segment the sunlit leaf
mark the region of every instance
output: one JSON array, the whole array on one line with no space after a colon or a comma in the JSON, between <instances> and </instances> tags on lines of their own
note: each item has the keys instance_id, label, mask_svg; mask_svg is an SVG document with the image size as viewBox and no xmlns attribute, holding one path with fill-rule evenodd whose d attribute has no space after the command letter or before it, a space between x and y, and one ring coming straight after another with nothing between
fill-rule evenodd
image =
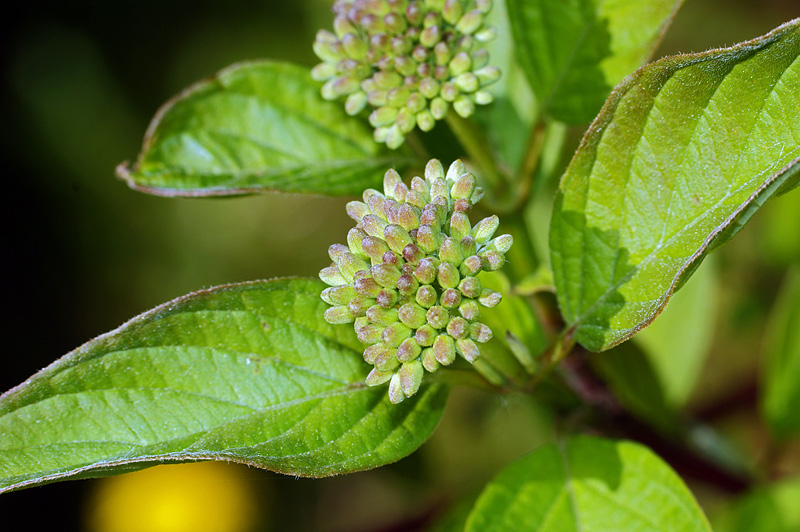
<instances>
[{"instance_id":1,"label":"sunlit leaf","mask_svg":"<svg viewBox=\"0 0 800 532\"><path fill-rule=\"evenodd\" d=\"M638 71L616 89L588 132L560 183L550 233L551 258L561 310L570 327L575 327L578 341L591 350L602 350L623 342L657 317L676 288L685 281L708 252L734 235L769 197L798 185L800 162L800 18L782 26L766 36L726 49L664 59Z\"/></svg>"},{"instance_id":2,"label":"sunlit leaf","mask_svg":"<svg viewBox=\"0 0 800 532\"><path fill-rule=\"evenodd\" d=\"M558 120L570 123L585 123L590 121L599 110L614 85L644 63L653 51L682 0L541 0L508 0L508 8L519 59L543 110Z\"/></svg>"},{"instance_id":3,"label":"sunlit leaf","mask_svg":"<svg viewBox=\"0 0 800 532\"><path fill-rule=\"evenodd\" d=\"M0 492L61 479L119 473L165 461L230 460L297 476L323 476L367 469L398 460L418 448L439 422L447 395L445 386L424 386L417 395L399 405L390 405L385 387L367 388L363 381L368 369L362 359L360 345L350 327L329 325L320 317L326 305L318 296L324 285L312 280L277 280L226 286L195 293L163 305L78 348L0 398Z\"/></svg>"},{"instance_id":4,"label":"sunlit leaf","mask_svg":"<svg viewBox=\"0 0 800 532\"><path fill-rule=\"evenodd\" d=\"M391 166L400 167L410 162L406 151L391 152L374 141L371 127L363 120L348 116L340 103L321 99L319 84L311 79L308 69L291 64L270 62L253 62L234 65L191 87L168 102L156 115L146 133L142 150L136 163L130 168L125 162L118 169L118 174L132 187L147 193L169 196L212 196L274 191L339 195L358 195L363 189L379 184L384 172Z\"/></svg>"},{"instance_id":5,"label":"sunlit leaf","mask_svg":"<svg viewBox=\"0 0 800 532\"><path fill-rule=\"evenodd\" d=\"M692 495L679 477L659 458L647 448L632 442L619 442L592 437L580 436L561 444L546 445L507 467L483 490L467 522L466 531L521 532L527 531L546 532L611 531L642 532L711 532L707 521Z\"/></svg>"}]
</instances>

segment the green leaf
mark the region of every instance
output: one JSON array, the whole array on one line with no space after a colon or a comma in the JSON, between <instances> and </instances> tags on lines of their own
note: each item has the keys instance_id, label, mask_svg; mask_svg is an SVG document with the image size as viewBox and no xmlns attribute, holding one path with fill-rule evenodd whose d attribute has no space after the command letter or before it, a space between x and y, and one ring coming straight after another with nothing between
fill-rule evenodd
<instances>
[{"instance_id":1,"label":"green leaf","mask_svg":"<svg viewBox=\"0 0 800 532\"><path fill-rule=\"evenodd\" d=\"M346 115L341 102L327 102L320 97L320 85L311 79L308 69L295 65L265 61L236 64L189 88L165 104L158 112L148 128L140 155L132 168L123 162L117 174L136 190L163 196L212 196L274 191L336 195L359 195L363 189L378 185L385 171L392 166L400 167L410 162L406 150L390 153L385 147L374 142L371 128L366 122Z\"/></svg>"},{"instance_id":2,"label":"green leaf","mask_svg":"<svg viewBox=\"0 0 800 532\"><path fill-rule=\"evenodd\" d=\"M771 316L767 339L766 365L764 373L764 388L762 406L765 417L774 433L781 436L795 435L800 433L800 416L797 409L800 398L800 267L795 267L788 275L780 290L779 299Z\"/></svg>"},{"instance_id":3,"label":"green leaf","mask_svg":"<svg viewBox=\"0 0 800 532\"><path fill-rule=\"evenodd\" d=\"M707 253L733 236L767 199L798 184L800 162L800 18L782 26L766 36L726 49L664 59L644 68L625 80L615 91L588 132L561 181L554 208L550 236L551 258L560 307L570 327L576 328L577 340L591 350L603 350L626 340L657 317L676 288L686 280Z\"/></svg>"},{"instance_id":4,"label":"green leaf","mask_svg":"<svg viewBox=\"0 0 800 532\"><path fill-rule=\"evenodd\" d=\"M560 445L553 444L544 446L504 469L485 489L479 498L468 520L466 531L524 531L549 532L594 531L677 532L710 531L707 521L685 484L658 456L639 444L623 441L619 442L580 435Z\"/></svg>"},{"instance_id":5,"label":"green leaf","mask_svg":"<svg viewBox=\"0 0 800 532\"><path fill-rule=\"evenodd\" d=\"M165 304L80 347L0 397L0 492L73 477L114 474L164 461L230 460L293 475L318 477L373 468L400 459L418 448L429 437L442 415L448 389L440 385L424 386L416 396L398 406L389 403L386 387L368 388L363 382L368 369L361 356L362 349L350 327L329 325L320 317L326 306L318 297L324 286L320 281L294 279L255 282L200 291Z\"/></svg>"},{"instance_id":6,"label":"green leaf","mask_svg":"<svg viewBox=\"0 0 800 532\"><path fill-rule=\"evenodd\" d=\"M682 0L540 0L508 0L508 8L519 60L544 111L558 120L573 124L588 123L601 107L612 87L647 60L662 36Z\"/></svg>"},{"instance_id":7,"label":"green leaf","mask_svg":"<svg viewBox=\"0 0 800 532\"><path fill-rule=\"evenodd\" d=\"M774 485L761 488L741 498L724 511L714 517L713 521L715 532L795 532L800 529L800 478L794 478Z\"/></svg>"}]
</instances>

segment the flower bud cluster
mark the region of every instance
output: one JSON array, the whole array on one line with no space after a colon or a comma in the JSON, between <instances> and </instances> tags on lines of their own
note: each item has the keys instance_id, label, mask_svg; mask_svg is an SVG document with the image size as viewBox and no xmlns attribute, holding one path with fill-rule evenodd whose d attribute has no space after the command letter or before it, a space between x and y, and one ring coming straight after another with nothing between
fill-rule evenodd
<instances>
[{"instance_id":1,"label":"flower bud cluster","mask_svg":"<svg viewBox=\"0 0 800 532\"><path fill-rule=\"evenodd\" d=\"M424 131L432 130L436 121L444 118L451 105L460 116L467 117L473 113L476 104L489 104L493 96L484 89L499 78L501 72L497 67L488 65L489 55L483 44L496 37L496 29L486 25L486 15L493 5L491 0L339 0L334 3L334 32L323 30L318 32L314 46L315 54L323 61L311 70L312 78L323 82L322 95L328 101L346 97L345 110L350 115L358 114L368 105L374 110L369 117L376 141L395 149L403 143L405 136L417 126Z\"/></svg>"},{"instance_id":2,"label":"flower bud cluster","mask_svg":"<svg viewBox=\"0 0 800 532\"><path fill-rule=\"evenodd\" d=\"M491 328L478 321L481 307L494 307L502 299L499 293L482 286L477 276L482 271L493 271L501 267L512 242L510 234L493 237L499 222L497 216L488 217L472 226L467 215L483 193L472 174L468 173L459 159L445 172L440 162L434 158L426 166L424 179L415 176L408 187L393 169L385 173L383 193L370 189L364 192L363 201L349 202L347 212L358 223L347 235L347 245L335 244L328 249L333 264L320 272L320 278L331 287L322 291L322 299L332 306L325 311L324 318L331 324L353 323L358 339L365 344L364 359L375 367L366 378L367 385L374 386L389 382L389 398L397 404L418 391L425 370L434 372L442 365L453 364L458 354L471 363L480 356L479 344L492 338Z\"/></svg>"}]
</instances>

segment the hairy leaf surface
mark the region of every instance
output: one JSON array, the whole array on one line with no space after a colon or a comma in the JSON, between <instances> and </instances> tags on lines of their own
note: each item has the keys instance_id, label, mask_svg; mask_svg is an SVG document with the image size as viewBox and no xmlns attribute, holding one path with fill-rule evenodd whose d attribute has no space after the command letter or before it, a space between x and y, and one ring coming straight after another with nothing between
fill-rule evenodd
<instances>
[{"instance_id":1,"label":"hairy leaf surface","mask_svg":"<svg viewBox=\"0 0 800 532\"><path fill-rule=\"evenodd\" d=\"M708 523L694 498L680 478L657 456L642 445L631 442L606 440L594 437L580 436L563 443L543 446L504 469L482 492L468 520L466 531L517 532L525 531L548 532L609 531L614 530L634 532L711 532Z\"/></svg>"},{"instance_id":2,"label":"hairy leaf surface","mask_svg":"<svg viewBox=\"0 0 800 532\"><path fill-rule=\"evenodd\" d=\"M800 171L800 18L782 26L763 37L730 48L662 59L631 76L616 89L587 133L561 181L553 214L550 237L551 258L561 311L570 325L576 328L577 340L591 350L604 350L631 337L659 314L675 289L685 281L708 252L732 237L769 197L797 186Z\"/></svg>"},{"instance_id":3,"label":"hairy leaf surface","mask_svg":"<svg viewBox=\"0 0 800 532\"><path fill-rule=\"evenodd\" d=\"M519 59L543 110L558 120L574 124L587 123L595 116L613 87L627 75L644 63L653 51L682 0L540 0L508 0L508 8Z\"/></svg>"},{"instance_id":4,"label":"hairy leaf surface","mask_svg":"<svg viewBox=\"0 0 800 532\"><path fill-rule=\"evenodd\" d=\"M329 325L320 317L326 305L319 298L322 282L296 279L255 282L204 290L167 303L80 347L0 397L0 492L71 477L114 474L164 461L230 460L298 476L322 476L368 469L400 459L415 450L431 434L441 416L448 391L440 385L423 387L417 395L399 405L390 405L385 387L367 388L363 381L368 369L361 357L362 349L350 327Z\"/></svg>"},{"instance_id":5,"label":"hairy leaf surface","mask_svg":"<svg viewBox=\"0 0 800 532\"><path fill-rule=\"evenodd\" d=\"M405 151L391 152L374 141L371 127L365 121L346 115L341 102L331 102L321 99L319 84L311 79L308 69L290 64L263 61L234 65L189 88L165 104L155 116L146 133L142 150L136 163L130 169L125 162L118 169L118 174L133 188L152 194L168 196L212 196L274 191L336 195L359 195L363 189L379 184L384 172L391 166L401 167L410 161Z\"/></svg>"}]
</instances>

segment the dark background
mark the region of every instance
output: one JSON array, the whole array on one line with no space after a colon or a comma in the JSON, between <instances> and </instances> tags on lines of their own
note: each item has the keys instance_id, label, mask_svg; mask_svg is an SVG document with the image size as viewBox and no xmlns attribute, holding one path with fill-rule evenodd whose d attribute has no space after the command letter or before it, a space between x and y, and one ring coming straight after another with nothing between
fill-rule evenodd
<instances>
[{"instance_id":1,"label":"dark background","mask_svg":"<svg viewBox=\"0 0 800 532\"><path fill-rule=\"evenodd\" d=\"M271 195L227 200L173 200L150 197L131 191L113 176L116 164L135 157L149 119L164 100L191 83L235 61L267 57L314 65L311 43L317 28L330 26L329 4L322 0L284 1L230 0L226 2L166 0L132 2L17 3L11 15L8 5L0 23L2 173L5 277L1 390L8 389L83 342L162 302L200 288L223 283L287 275L313 275L328 262L324 251L329 243L341 240L350 223L343 211L344 200ZM800 14L796 0L688 0L656 56L723 46L757 36ZM88 493L101 481L81 481L53 485L0 496L2 523L23 522L25 530L81 530ZM284 522L278 517L264 518L277 529L291 527L347 530L353 522L323 518L334 490L364 490L363 481L338 479L317 482L285 478L254 470L242 470L249 481L271 493L272 504L285 510L313 499L315 510L297 521ZM387 473L406 482L427 482L420 472L424 458L411 458ZM396 512L419 516L426 511L407 499Z\"/></svg>"}]
</instances>

